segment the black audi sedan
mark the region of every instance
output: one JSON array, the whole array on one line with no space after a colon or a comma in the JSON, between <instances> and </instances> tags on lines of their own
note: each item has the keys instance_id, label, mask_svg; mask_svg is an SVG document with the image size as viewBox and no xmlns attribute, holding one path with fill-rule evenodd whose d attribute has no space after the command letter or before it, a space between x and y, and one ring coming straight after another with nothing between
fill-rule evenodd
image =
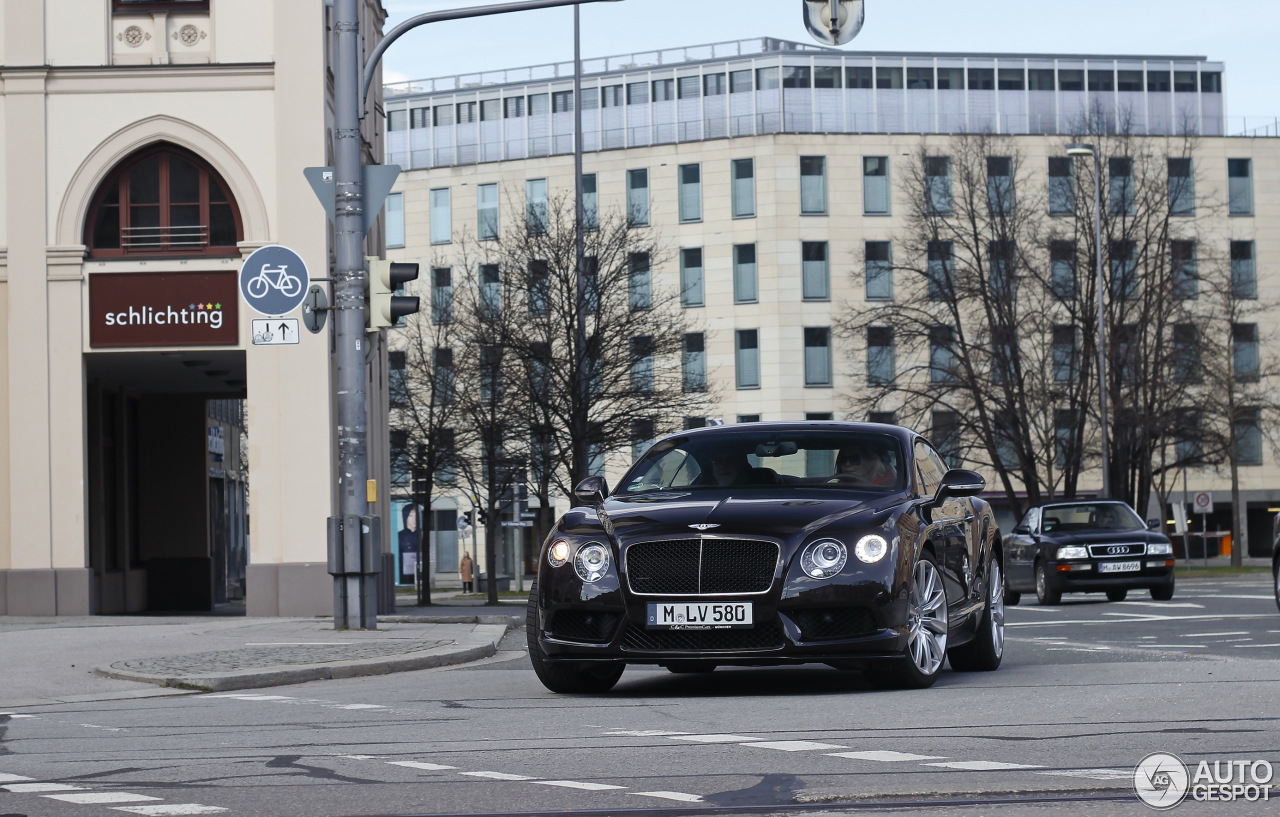
<instances>
[{"instance_id":1,"label":"black audi sedan","mask_svg":"<svg viewBox=\"0 0 1280 817\"><path fill-rule=\"evenodd\" d=\"M658 440L610 492L602 477L588 477L574 491L580 503L560 519L543 545L528 608L527 632L531 662L541 682L554 692L604 692L613 687L628 664L660 665L673 672L708 672L721 665L758 666L815 663L863 671L880 687L925 688L934 683L948 657L954 670L995 670L1005 649L1001 538L991 509L978 496L985 482L977 472L948 468L926 439L899 426L829 422L748 423L691 430Z\"/></svg>"},{"instance_id":2,"label":"black audi sedan","mask_svg":"<svg viewBox=\"0 0 1280 817\"><path fill-rule=\"evenodd\" d=\"M1171 600L1175 586L1173 549L1169 539L1144 522L1128 504L1118 501L1097 500L1053 503L1031 508L1005 540L1007 567L1006 604L1017 605L1023 592L1035 592L1040 605L1059 604L1063 593L1104 592L1111 601L1123 601L1130 589L1148 589L1153 600Z\"/></svg>"}]
</instances>

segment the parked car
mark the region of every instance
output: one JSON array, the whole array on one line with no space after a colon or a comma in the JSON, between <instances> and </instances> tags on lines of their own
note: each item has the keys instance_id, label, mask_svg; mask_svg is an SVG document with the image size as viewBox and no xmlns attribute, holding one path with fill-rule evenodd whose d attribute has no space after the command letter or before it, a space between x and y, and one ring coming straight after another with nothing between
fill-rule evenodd
<instances>
[{"instance_id":1,"label":"parked car","mask_svg":"<svg viewBox=\"0 0 1280 817\"><path fill-rule=\"evenodd\" d=\"M1280 609L1280 514L1277 514L1273 522L1273 544L1272 561L1273 583L1276 599L1278 609Z\"/></svg>"},{"instance_id":2,"label":"parked car","mask_svg":"<svg viewBox=\"0 0 1280 817\"><path fill-rule=\"evenodd\" d=\"M527 632L531 663L543 685L556 692L603 692L613 687L628 664L660 665L673 672L707 672L721 665L756 666L819 663L866 672L876 685L922 689L934 683L948 657L954 670L995 670L1005 649L1001 538L993 513L980 497L985 480L973 471L946 468L936 450L921 436L899 426L829 422L744 424L690 430L658 440L630 469L611 492L602 477L589 477L575 488L579 504L562 517L543 544L528 607Z\"/></svg>"},{"instance_id":3,"label":"parked car","mask_svg":"<svg viewBox=\"0 0 1280 817\"><path fill-rule=\"evenodd\" d=\"M1099 500L1050 503L1030 509L1005 540L1007 571L1006 604L1017 605L1023 592L1034 591L1040 604L1059 604L1063 593L1104 591L1110 601L1124 601L1130 589L1148 589L1153 600L1171 600L1175 587L1173 547L1168 537L1155 530L1156 523L1147 523L1125 502Z\"/></svg>"}]
</instances>

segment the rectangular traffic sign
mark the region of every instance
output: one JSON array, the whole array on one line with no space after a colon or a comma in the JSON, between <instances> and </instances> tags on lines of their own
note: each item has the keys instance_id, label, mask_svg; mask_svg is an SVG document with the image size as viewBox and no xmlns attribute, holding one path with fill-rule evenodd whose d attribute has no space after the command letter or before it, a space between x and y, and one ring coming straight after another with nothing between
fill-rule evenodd
<instances>
[{"instance_id":1,"label":"rectangular traffic sign","mask_svg":"<svg viewBox=\"0 0 1280 817\"><path fill-rule=\"evenodd\" d=\"M252 345L285 345L298 344L300 339L299 332L299 320L295 318L275 318L271 319L255 319L251 320L252 328Z\"/></svg>"},{"instance_id":2,"label":"rectangular traffic sign","mask_svg":"<svg viewBox=\"0 0 1280 817\"><path fill-rule=\"evenodd\" d=\"M501 522L501 527L532 527L532 522L526 520L514 521L505 520Z\"/></svg>"}]
</instances>

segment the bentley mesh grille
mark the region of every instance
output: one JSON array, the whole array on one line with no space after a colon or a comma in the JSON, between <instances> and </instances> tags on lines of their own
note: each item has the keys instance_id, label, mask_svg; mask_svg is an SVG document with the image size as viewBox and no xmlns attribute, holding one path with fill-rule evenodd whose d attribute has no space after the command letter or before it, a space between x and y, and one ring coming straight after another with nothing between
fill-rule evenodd
<instances>
[{"instance_id":1,"label":"bentley mesh grille","mask_svg":"<svg viewBox=\"0 0 1280 817\"><path fill-rule=\"evenodd\" d=\"M627 551L627 577L632 593L658 595L740 594L765 592L771 587L779 556L779 548L776 543L757 540L684 539L635 543Z\"/></svg>"},{"instance_id":2,"label":"bentley mesh grille","mask_svg":"<svg viewBox=\"0 0 1280 817\"><path fill-rule=\"evenodd\" d=\"M751 629L693 630L648 630L635 626L629 626L623 636L623 648L635 651L668 651L689 652L759 650L776 649L784 646L784 638L776 622L768 622Z\"/></svg>"},{"instance_id":3,"label":"bentley mesh grille","mask_svg":"<svg viewBox=\"0 0 1280 817\"><path fill-rule=\"evenodd\" d=\"M874 633L877 629L874 617L868 609L861 607L843 607L839 608L785 610L786 615L793 620L801 632L801 640L808 641L854 638Z\"/></svg>"},{"instance_id":4,"label":"bentley mesh grille","mask_svg":"<svg viewBox=\"0 0 1280 817\"><path fill-rule=\"evenodd\" d=\"M580 610L562 610L555 613L551 618L549 632L551 637L562 640L595 643L606 643L611 640L621 620L621 614L614 612L603 612Z\"/></svg>"}]
</instances>

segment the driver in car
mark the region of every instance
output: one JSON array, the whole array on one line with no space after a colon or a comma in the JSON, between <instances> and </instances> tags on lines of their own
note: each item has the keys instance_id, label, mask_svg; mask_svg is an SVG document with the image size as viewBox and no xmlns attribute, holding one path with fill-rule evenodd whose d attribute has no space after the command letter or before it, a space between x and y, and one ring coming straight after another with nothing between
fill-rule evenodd
<instances>
[{"instance_id":1,"label":"driver in car","mask_svg":"<svg viewBox=\"0 0 1280 817\"><path fill-rule=\"evenodd\" d=\"M849 477L850 481L879 486L892 485L896 479L896 475L891 467L887 465L879 453L871 447L863 445L851 445L841 449L836 459L836 477Z\"/></svg>"}]
</instances>

